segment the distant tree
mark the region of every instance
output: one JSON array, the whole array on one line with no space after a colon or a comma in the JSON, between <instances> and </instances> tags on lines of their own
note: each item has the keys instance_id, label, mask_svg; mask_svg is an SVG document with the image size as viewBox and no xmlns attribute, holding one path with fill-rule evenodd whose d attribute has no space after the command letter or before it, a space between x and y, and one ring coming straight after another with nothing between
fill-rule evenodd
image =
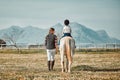
<instances>
[{"instance_id":1,"label":"distant tree","mask_svg":"<svg viewBox=\"0 0 120 80\"><path fill-rule=\"evenodd\" d=\"M5 41L14 46L18 51L19 53L20 51L20 50L17 44L17 40L18 41L20 37L23 32L23 30L19 30L15 28L13 28L11 32L7 33L4 33L3 35L3 39L4 37Z\"/></svg>"}]
</instances>

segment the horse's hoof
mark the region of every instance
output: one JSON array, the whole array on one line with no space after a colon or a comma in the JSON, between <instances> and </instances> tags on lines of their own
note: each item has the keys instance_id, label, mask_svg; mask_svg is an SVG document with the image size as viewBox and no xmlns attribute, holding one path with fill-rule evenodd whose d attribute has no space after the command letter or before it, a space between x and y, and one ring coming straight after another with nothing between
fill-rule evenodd
<instances>
[{"instance_id":1,"label":"horse's hoof","mask_svg":"<svg viewBox=\"0 0 120 80\"><path fill-rule=\"evenodd\" d=\"M68 71L68 73L71 73L71 71Z\"/></svg>"},{"instance_id":2,"label":"horse's hoof","mask_svg":"<svg viewBox=\"0 0 120 80\"><path fill-rule=\"evenodd\" d=\"M64 72L66 71L62 71L62 73Z\"/></svg>"},{"instance_id":3,"label":"horse's hoof","mask_svg":"<svg viewBox=\"0 0 120 80\"><path fill-rule=\"evenodd\" d=\"M64 70L61 71L64 72L65 72L65 68Z\"/></svg>"}]
</instances>

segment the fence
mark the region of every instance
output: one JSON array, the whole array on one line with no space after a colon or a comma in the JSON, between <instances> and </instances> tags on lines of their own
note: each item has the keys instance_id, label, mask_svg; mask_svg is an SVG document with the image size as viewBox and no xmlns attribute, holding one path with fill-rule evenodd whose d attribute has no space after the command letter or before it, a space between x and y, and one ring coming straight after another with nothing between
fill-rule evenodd
<instances>
[{"instance_id":1,"label":"fence","mask_svg":"<svg viewBox=\"0 0 120 80\"><path fill-rule=\"evenodd\" d=\"M42 49L46 47L43 45L30 45L24 44L12 45L0 44L0 49L16 49L16 47L20 49Z\"/></svg>"},{"instance_id":2,"label":"fence","mask_svg":"<svg viewBox=\"0 0 120 80\"><path fill-rule=\"evenodd\" d=\"M79 43L81 44L77 44L76 47L77 50L84 50L82 49L87 50L102 50L113 49L111 50L115 49L113 50L117 49L120 50L120 44L116 43L110 43L104 44L100 44L86 43ZM43 45L30 45L24 44L20 44L16 46L20 49L45 49L45 46ZM12 45L0 44L0 49L16 49L15 45Z\"/></svg>"},{"instance_id":3,"label":"fence","mask_svg":"<svg viewBox=\"0 0 120 80\"><path fill-rule=\"evenodd\" d=\"M94 49L92 48L96 49L98 48L101 49L120 49L120 44L114 43L109 43L103 44L99 44L87 43L80 43L82 44L78 44L77 47L79 49Z\"/></svg>"}]
</instances>

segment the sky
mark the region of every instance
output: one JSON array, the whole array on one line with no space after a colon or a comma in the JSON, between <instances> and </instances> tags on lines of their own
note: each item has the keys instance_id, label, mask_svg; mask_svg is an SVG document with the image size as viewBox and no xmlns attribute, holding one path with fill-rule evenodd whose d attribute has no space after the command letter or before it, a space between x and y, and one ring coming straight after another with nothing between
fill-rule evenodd
<instances>
[{"instance_id":1,"label":"sky","mask_svg":"<svg viewBox=\"0 0 120 80\"><path fill-rule=\"evenodd\" d=\"M114 37L120 39L120 0L0 0L0 29L8 28L9 27L13 25L15 25L23 27L29 26L33 26L41 28L48 28L58 23L61 23L63 26L63 23L65 19L69 19L71 23L72 22L77 22L85 26L94 30L104 30L112 37Z\"/></svg>"}]
</instances>

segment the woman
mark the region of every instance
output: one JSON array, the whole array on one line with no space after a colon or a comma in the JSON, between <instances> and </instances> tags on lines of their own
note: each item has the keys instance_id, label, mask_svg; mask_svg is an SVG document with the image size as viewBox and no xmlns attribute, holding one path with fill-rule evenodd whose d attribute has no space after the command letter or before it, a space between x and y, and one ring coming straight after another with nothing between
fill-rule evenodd
<instances>
[{"instance_id":1,"label":"woman","mask_svg":"<svg viewBox=\"0 0 120 80\"><path fill-rule=\"evenodd\" d=\"M50 28L49 33L46 37L45 40L45 45L47 50L48 64L48 69L49 71L53 70L54 65L55 61L54 57L55 57L56 50L57 46L57 36L54 34L55 30L54 28Z\"/></svg>"}]
</instances>

